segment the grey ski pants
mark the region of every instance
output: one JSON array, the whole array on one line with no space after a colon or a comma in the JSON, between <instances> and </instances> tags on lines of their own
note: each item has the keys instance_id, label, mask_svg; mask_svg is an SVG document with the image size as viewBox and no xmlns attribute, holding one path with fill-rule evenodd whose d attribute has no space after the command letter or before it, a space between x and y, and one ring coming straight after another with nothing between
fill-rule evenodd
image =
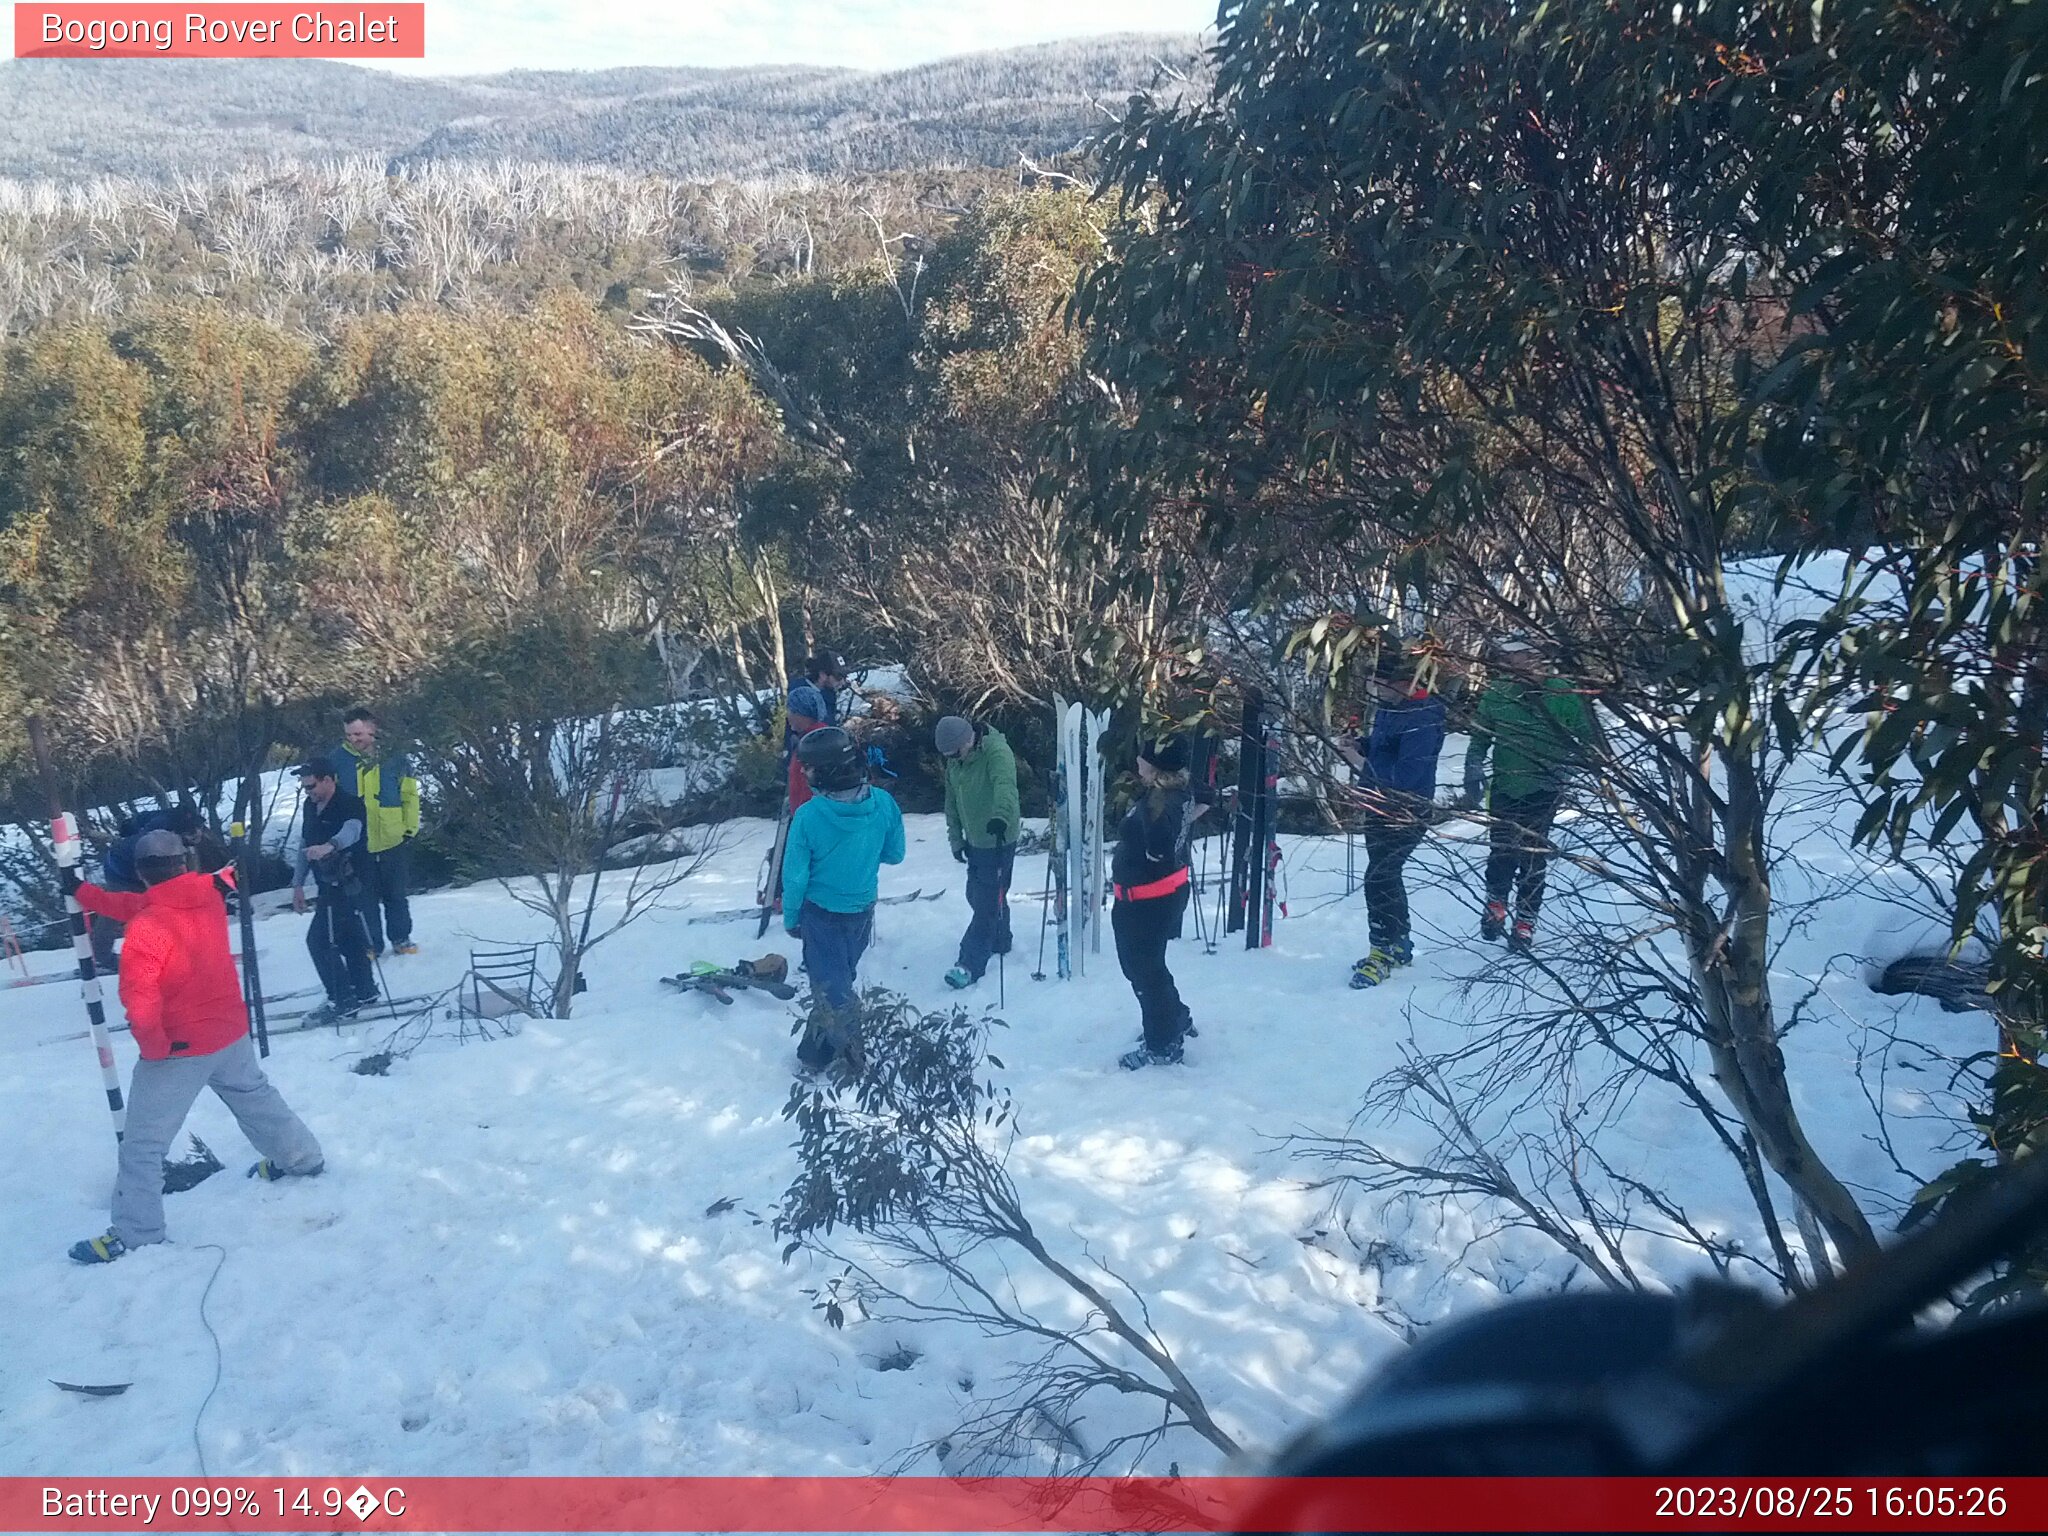
<instances>
[{"instance_id":1,"label":"grey ski pants","mask_svg":"<svg viewBox=\"0 0 2048 1536\"><path fill-rule=\"evenodd\" d=\"M310 1172L324 1162L319 1144L263 1073L251 1041L245 1038L207 1055L138 1061L131 1081L126 1126L112 1201L112 1230L130 1248L164 1241L163 1189L164 1159L202 1088L212 1087L258 1152L291 1173Z\"/></svg>"}]
</instances>

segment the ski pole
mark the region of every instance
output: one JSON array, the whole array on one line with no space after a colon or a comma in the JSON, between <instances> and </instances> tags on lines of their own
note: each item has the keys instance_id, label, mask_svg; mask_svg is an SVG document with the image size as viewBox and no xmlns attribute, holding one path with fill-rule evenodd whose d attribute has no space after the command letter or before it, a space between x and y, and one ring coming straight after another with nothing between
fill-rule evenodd
<instances>
[{"instance_id":1,"label":"ski pole","mask_svg":"<svg viewBox=\"0 0 2048 1536\"><path fill-rule=\"evenodd\" d=\"M998 954L997 958L999 981L999 1008L1006 1008L1006 981L1005 954Z\"/></svg>"},{"instance_id":2,"label":"ski pole","mask_svg":"<svg viewBox=\"0 0 2048 1536\"><path fill-rule=\"evenodd\" d=\"M364 952L369 955L376 974L379 990L383 998L388 1001L392 996L381 962L381 955L375 946L371 944L368 923L360 902L356 902L355 909L358 929L364 944ZM369 899L376 899L373 893ZM343 896L347 899L345 890Z\"/></svg>"},{"instance_id":3,"label":"ski pole","mask_svg":"<svg viewBox=\"0 0 2048 1536\"><path fill-rule=\"evenodd\" d=\"M1052 897L1052 870L1051 857L1049 854L1041 906L1041 927L1037 963L1032 979L1038 982L1046 979L1044 968L1045 949Z\"/></svg>"},{"instance_id":4,"label":"ski pole","mask_svg":"<svg viewBox=\"0 0 2048 1536\"><path fill-rule=\"evenodd\" d=\"M125 1103L107 1029L102 996L83 909L77 894L81 881L78 871L82 856L76 820L62 808L41 718L35 715L26 722L32 751L51 809L53 852L66 898L66 910L92 1039L98 1058L117 1145L125 1136Z\"/></svg>"}]
</instances>

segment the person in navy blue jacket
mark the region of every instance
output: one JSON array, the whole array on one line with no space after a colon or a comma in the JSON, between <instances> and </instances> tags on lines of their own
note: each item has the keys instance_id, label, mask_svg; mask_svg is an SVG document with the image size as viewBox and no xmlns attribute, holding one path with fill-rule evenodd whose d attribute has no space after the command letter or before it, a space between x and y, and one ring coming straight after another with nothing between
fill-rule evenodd
<instances>
[{"instance_id":1,"label":"person in navy blue jacket","mask_svg":"<svg viewBox=\"0 0 2048 1536\"><path fill-rule=\"evenodd\" d=\"M152 831L167 830L178 833L190 848L200 837L203 822L197 810L186 804L174 808L150 810L120 821L116 839L101 856L101 889L138 895L147 889L137 868L136 849L141 837ZM94 914L90 920L90 942L97 972L108 977L117 973L118 958L115 947L126 925L108 916Z\"/></svg>"},{"instance_id":2,"label":"person in navy blue jacket","mask_svg":"<svg viewBox=\"0 0 2048 1536\"><path fill-rule=\"evenodd\" d=\"M1415 683L1416 661L1390 646L1383 649L1372 684L1377 706L1369 733L1355 744L1340 744L1340 751L1352 763L1367 813L1363 833L1368 859L1364 883L1372 950L1352 967L1351 987L1373 987L1413 960L1413 946L1404 868L1433 822L1438 759L1446 736L1446 706Z\"/></svg>"}]
</instances>

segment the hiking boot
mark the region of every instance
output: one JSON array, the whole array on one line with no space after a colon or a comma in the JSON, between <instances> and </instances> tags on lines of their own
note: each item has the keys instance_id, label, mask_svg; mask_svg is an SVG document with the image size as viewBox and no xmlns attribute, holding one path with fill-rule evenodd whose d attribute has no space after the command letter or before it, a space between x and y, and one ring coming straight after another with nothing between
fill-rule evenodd
<instances>
[{"instance_id":1,"label":"hiking boot","mask_svg":"<svg viewBox=\"0 0 2048 1536\"><path fill-rule=\"evenodd\" d=\"M978 979L964 968L957 966L947 972L944 979L946 985L955 990L963 990L976 984Z\"/></svg>"},{"instance_id":2,"label":"hiking boot","mask_svg":"<svg viewBox=\"0 0 2048 1536\"><path fill-rule=\"evenodd\" d=\"M1502 938L1506 930L1507 911L1505 902L1496 901L1488 903L1481 920L1480 935L1483 940L1496 941Z\"/></svg>"},{"instance_id":3,"label":"hiking boot","mask_svg":"<svg viewBox=\"0 0 2048 1536\"><path fill-rule=\"evenodd\" d=\"M1507 942L1507 949L1513 954L1526 956L1533 951L1533 921L1529 919L1521 919L1516 922Z\"/></svg>"},{"instance_id":4,"label":"hiking boot","mask_svg":"<svg viewBox=\"0 0 2048 1536\"><path fill-rule=\"evenodd\" d=\"M288 1169L265 1157L249 1168L247 1176L268 1182L274 1182L294 1177L309 1178L319 1176L324 1170L324 1160L305 1170L294 1170Z\"/></svg>"},{"instance_id":5,"label":"hiking boot","mask_svg":"<svg viewBox=\"0 0 2048 1536\"><path fill-rule=\"evenodd\" d=\"M419 954L419 946L410 940L393 944L393 953L402 956L410 956Z\"/></svg>"},{"instance_id":6,"label":"hiking boot","mask_svg":"<svg viewBox=\"0 0 2048 1536\"><path fill-rule=\"evenodd\" d=\"M75 1243L68 1251L69 1257L76 1262L83 1264L110 1263L124 1255L128 1250L126 1244L110 1229L102 1235Z\"/></svg>"},{"instance_id":7,"label":"hiking boot","mask_svg":"<svg viewBox=\"0 0 2048 1536\"><path fill-rule=\"evenodd\" d=\"M1138 1070L1148 1066L1180 1065L1184 1062L1183 1046L1177 1041L1169 1048L1161 1050L1142 1045L1118 1058L1118 1065L1125 1070Z\"/></svg>"}]
</instances>

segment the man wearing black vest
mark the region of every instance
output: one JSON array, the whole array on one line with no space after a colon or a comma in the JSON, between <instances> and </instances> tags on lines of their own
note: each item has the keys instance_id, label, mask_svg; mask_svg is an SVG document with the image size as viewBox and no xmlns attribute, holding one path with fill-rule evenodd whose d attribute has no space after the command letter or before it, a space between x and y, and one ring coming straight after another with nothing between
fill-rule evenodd
<instances>
[{"instance_id":1,"label":"man wearing black vest","mask_svg":"<svg viewBox=\"0 0 2048 1536\"><path fill-rule=\"evenodd\" d=\"M294 854L293 910L299 914L309 910L304 886L310 873L318 889L307 943L327 996L330 1017L346 1017L377 1001L370 940L362 907L369 898L365 880L365 812L362 800L339 786L332 761L318 758L298 770L304 798L301 838Z\"/></svg>"}]
</instances>

